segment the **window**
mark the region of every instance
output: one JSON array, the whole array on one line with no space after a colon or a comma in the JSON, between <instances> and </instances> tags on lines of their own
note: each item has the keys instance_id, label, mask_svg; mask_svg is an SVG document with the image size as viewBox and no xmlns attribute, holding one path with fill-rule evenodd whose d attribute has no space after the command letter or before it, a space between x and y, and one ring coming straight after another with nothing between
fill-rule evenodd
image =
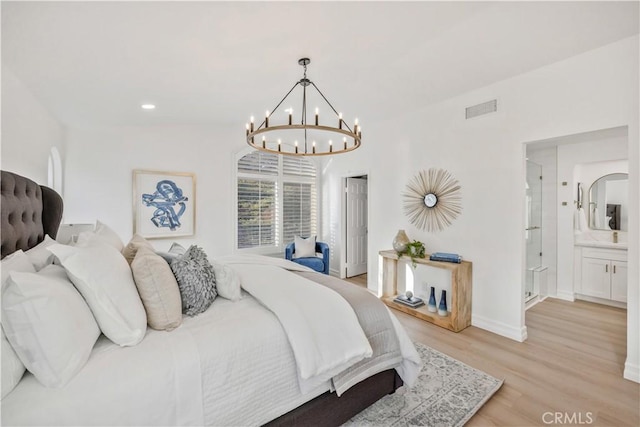
<instances>
[{"instance_id":1,"label":"window","mask_svg":"<svg viewBox=\"0 0 640 427\"><path fill-rule=\"evenodd\" d=\"M283 250L285 245L294 240L295 234L306 237L317 233L317 187L316 169L315 164L303 157L282 156L258 151L253 151L240 157L237 164L237 249Z\"/></svg>"},{"instance_id":2,"label":"window","mask_svg":"<svg viewBox=\"0 0 640 427\"><path fill-rule=\"evenodd\" d=\"M47 186L55 190L58 194L62 195L62 170L60 153L56 147L52 147L48 159L48 173Z\"/></svg>"}]
</instances>

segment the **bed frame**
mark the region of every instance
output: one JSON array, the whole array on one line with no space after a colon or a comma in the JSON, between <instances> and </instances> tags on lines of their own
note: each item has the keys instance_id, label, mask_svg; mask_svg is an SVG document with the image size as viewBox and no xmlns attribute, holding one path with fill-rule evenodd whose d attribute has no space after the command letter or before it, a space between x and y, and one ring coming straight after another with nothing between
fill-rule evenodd
<instances>
[{"instance_id":1,"label":"bed frame","mask_svg":"<svg viewBox=\"0 0 640 427\"><path fill-rule=\"evenodd\" d=\"M47 187L39 185L31 180L10 172L0 171L1 210L1 259L20 249L25 251L42 242L47 234L52 238L56 238L63 211L63 202L61 197L53 190Z\"/></svg>"},{"instance_id":2,"label":"bed frame","mask_svg":"<svg viewBox=\"0 0 640 427\"><path fill-rule=\"evenodd\" d=\"M21 249L25 251L42 242L46 234L55 239L62 218L63 208L62 198L52 189L40 185L29 179L10 172L1 171L0 183L1 191L1 258ZM333 393L327 392L272 421L267 425L274 426L290 426L299 425L332 426L340 425L387 394L391 394L402 385L402 381L394 369L381 372L352 387L340 397Z\"/></svg>"}]
</instances>

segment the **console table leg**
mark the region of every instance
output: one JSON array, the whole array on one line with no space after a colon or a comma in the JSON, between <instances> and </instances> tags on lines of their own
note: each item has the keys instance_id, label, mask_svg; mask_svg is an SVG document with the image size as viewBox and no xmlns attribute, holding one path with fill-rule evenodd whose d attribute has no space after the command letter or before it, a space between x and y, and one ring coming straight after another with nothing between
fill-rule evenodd
<instances>
[{"instance_id":1,"label":"console table leg","mask_svg":"<svg viewBox=\"0 0 640 427\"><path fill-rule=\"evenodd\" d=\"M395 296L397 293L397 260L385 257L382 257L383 269L382 286L382 290L383 296L388 297Z\"/></svg>"}]
</instances>

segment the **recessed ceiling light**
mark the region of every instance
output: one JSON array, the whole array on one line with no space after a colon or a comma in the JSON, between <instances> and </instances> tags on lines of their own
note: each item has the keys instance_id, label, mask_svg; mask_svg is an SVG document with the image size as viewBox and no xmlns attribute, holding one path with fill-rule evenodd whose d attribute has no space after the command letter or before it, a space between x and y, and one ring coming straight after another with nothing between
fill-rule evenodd
<instances>
[{"instance_id":1,"label":"recessed ceiling light","mask_svg":"<svg viewBox=\"0 0 640 427\"><path fill-rule=\"evenodd\" d=\"M153 104L142 104L141 107L142 109L147 110L152 110L156 108L157 107Z\"/></svg>"}]
</instances>

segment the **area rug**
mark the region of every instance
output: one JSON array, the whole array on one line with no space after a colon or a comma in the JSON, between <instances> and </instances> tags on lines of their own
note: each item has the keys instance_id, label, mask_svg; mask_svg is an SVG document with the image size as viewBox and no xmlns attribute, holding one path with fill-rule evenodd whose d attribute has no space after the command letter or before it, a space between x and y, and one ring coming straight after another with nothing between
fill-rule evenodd
<instances>
[{"instance_id":1,"label":"area rug","mask_svg":"<svg viewBox=\"0 0 640 427\"><path fill-rule=\"evenodd\" d=\"M348 421L344 426L419 426L456 427L464 425L502 385L502 381L422 344L416 343L416 348L423 362L423 366L416 384L412 387L401 386L394 394L386 396Z\"/></svg>"}]
</instances>

